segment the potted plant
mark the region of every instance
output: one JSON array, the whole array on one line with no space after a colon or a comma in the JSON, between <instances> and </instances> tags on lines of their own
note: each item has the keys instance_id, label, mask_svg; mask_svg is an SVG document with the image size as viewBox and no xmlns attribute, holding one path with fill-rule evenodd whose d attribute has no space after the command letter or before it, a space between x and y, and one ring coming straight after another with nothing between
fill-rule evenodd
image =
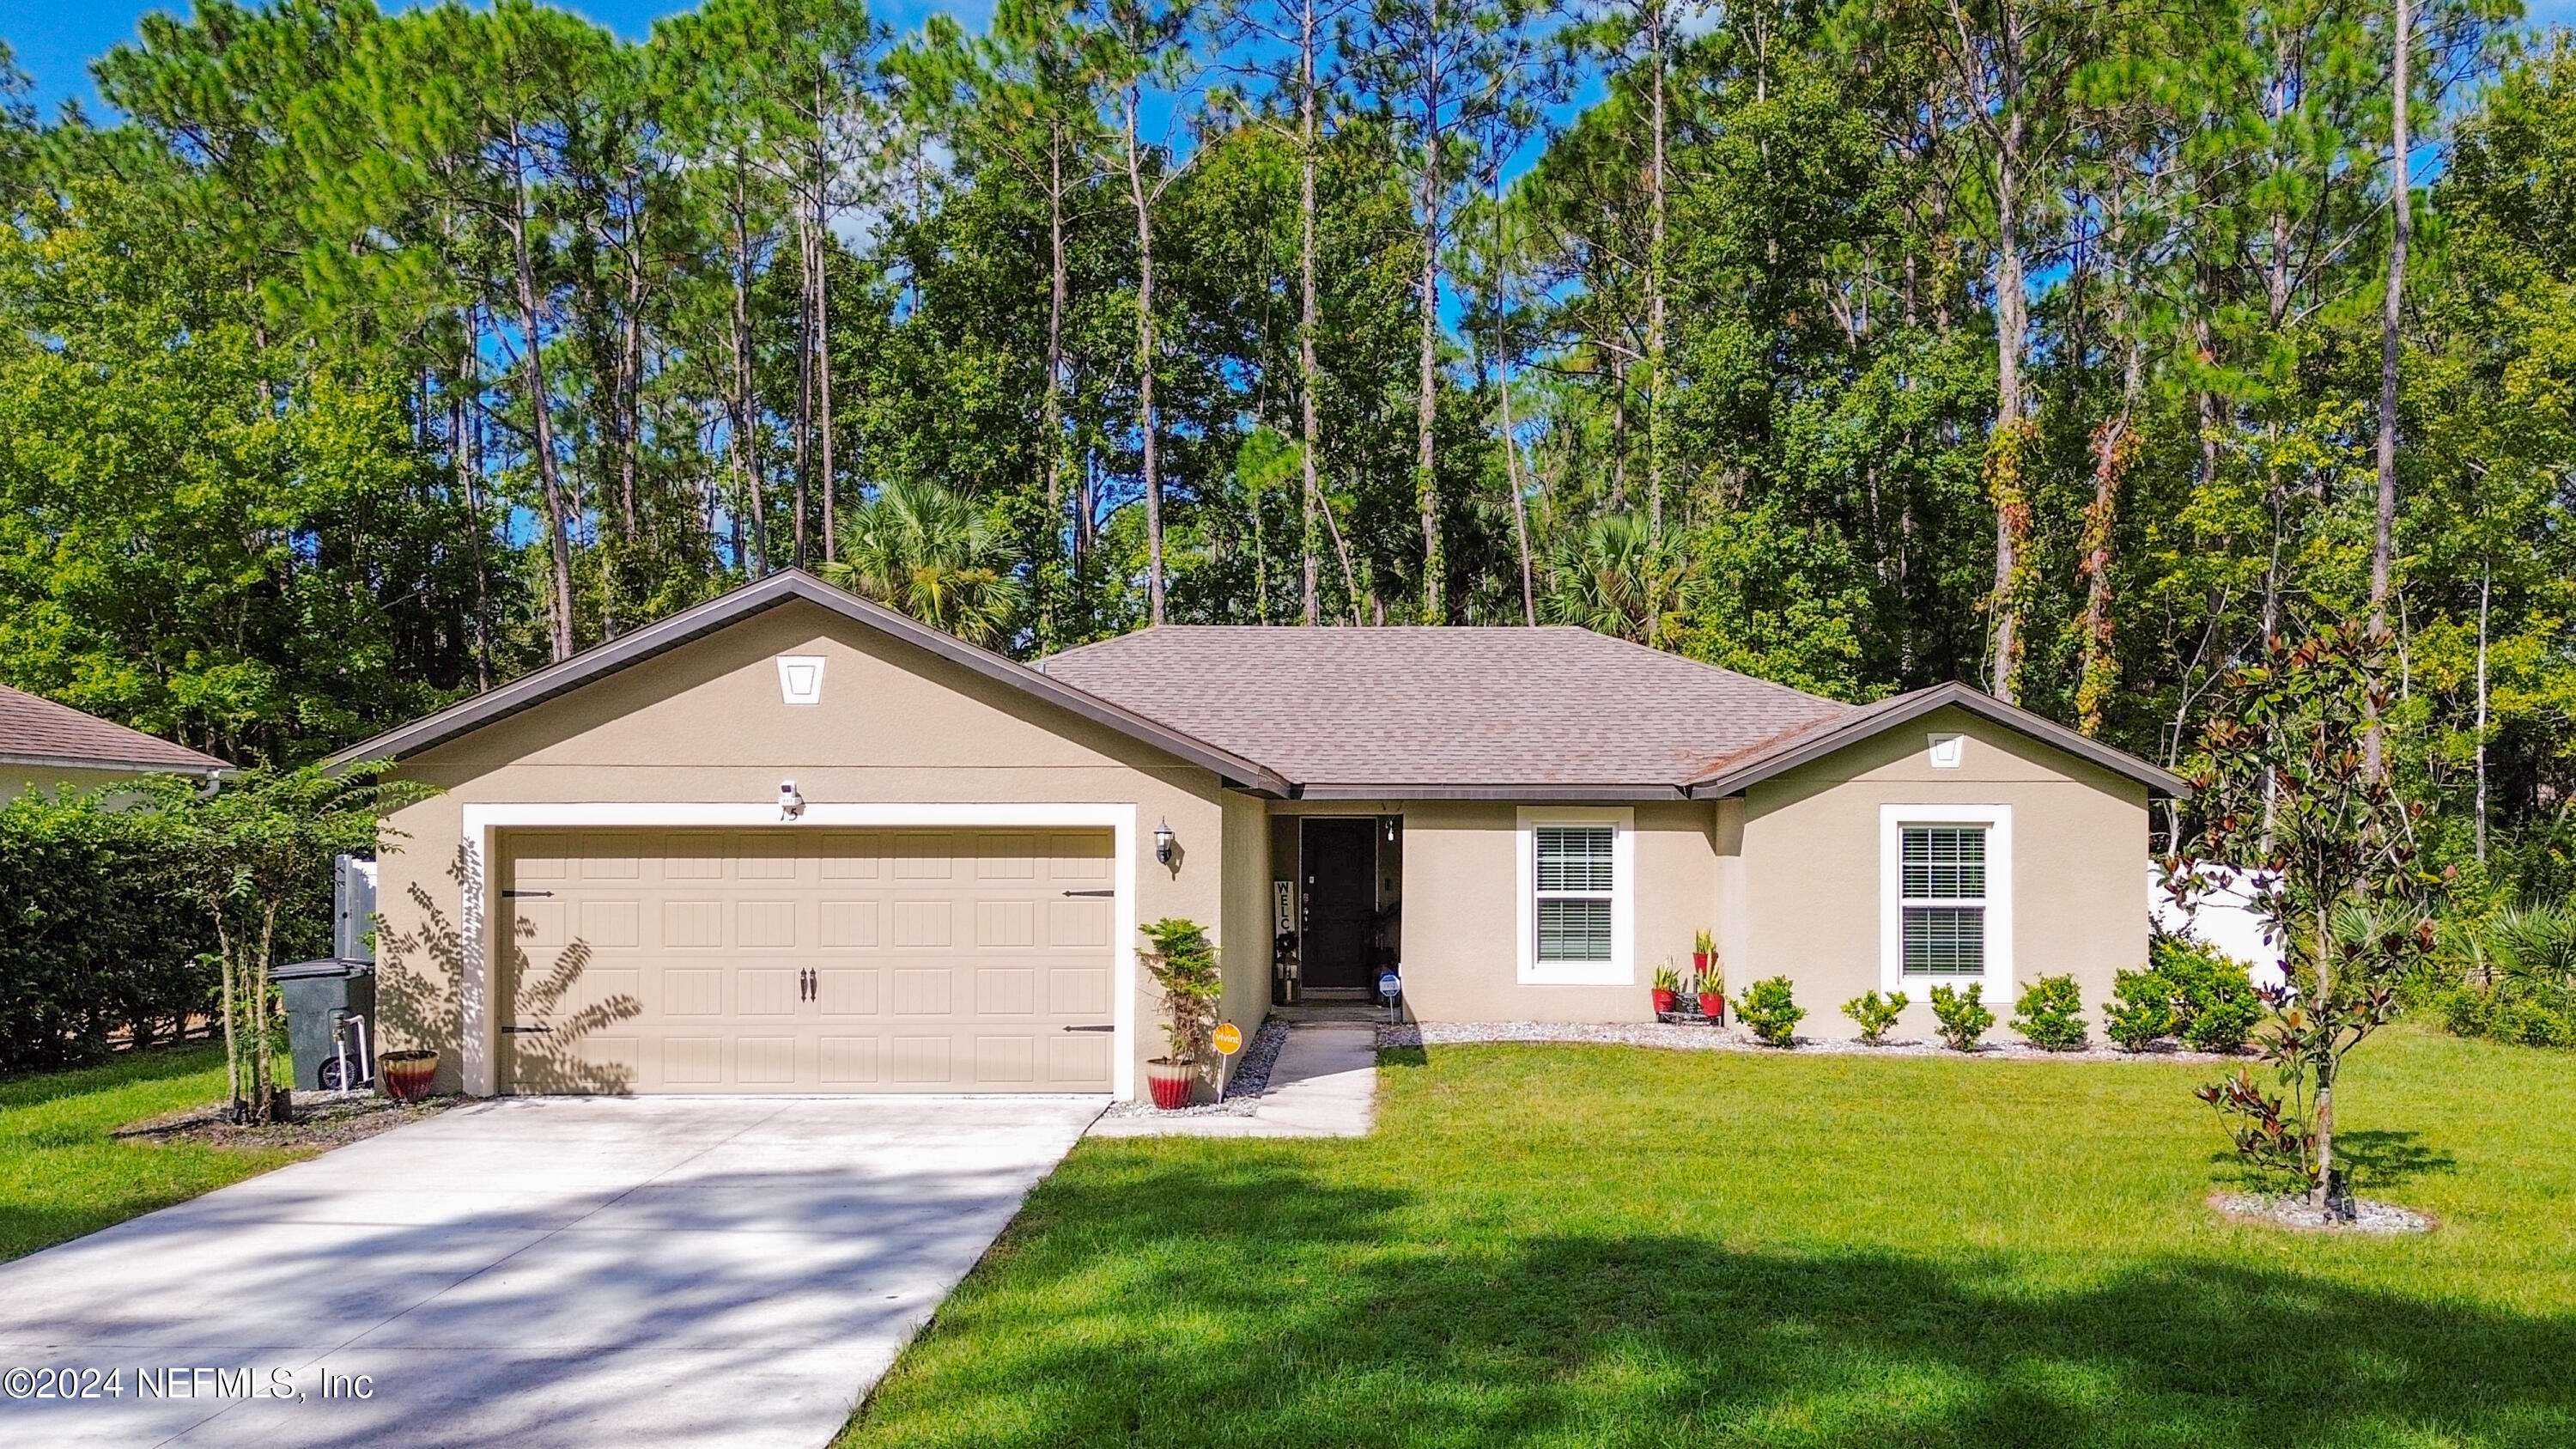
<instances>
[{"instance_id":1,"label":"potted plant","mask_svg":"<svg viewBox=\"0 0 2576 1449\"><path fill-rule=\"evenodd\" d=\"M1723 964L1712 951L1704 959L1697 982L1697 995L1702 1014L1711 1025L1724 1025L1725 997L1726 986Z\"/></svg>"},{"instance_id":2,"label":"potted plant","mask_svg":"<svg viewBox=\"0 0 2576 1449\"><path fill-rule=\"evenodd\" d=\"M410 1049L381 1052L375 1057L378 1079L387 1095L397 1101L408 1103L421 1100L428 1095L438 1067L439 1053L430 1049Z\"/></svg>"},{"instance_id":3,"label":"potted plant","mask_svg":"<svg viewBox=\"0 0 2576 1449\"><path fill-rule=\"evenodd\" d=\"M1168 1054L1147 1062L1147 1075L1156 1107L1173 1111L1189 1104L1202 1064L1212 1053L1211 1039L1218 1021L1222 981L1217 952L1201 926L1187 919L1167 918L1139 928L1153 948L1139 957L1163 998Z\"/></svg>"},{"instance_id":4,"label":"potted plant","mask_svg":"<svg viewBox=\"0 0 2576 1449\"><path fill-rule=\"evenodd\" d=\"M1704 995L1707 989L1705 984L1717 955L1712 931L1701 929L1696 932L1693 950L1693 973L1702 983L1701 990ZM1722 970L1721 966L1721 987L1722 991Z\"/></svg>"},{"instance_id":5,"label":"potted plant","mask_svg":"<svg viewBox=\"0 0 2576 1449\"><path fill-rule=\"evenodd\" d=\"M1671 1016L1676 1010L1682 983L1679 971L1668 957L1656 970L1651 989L1652 1007L1658 1018Z\"/></svg>"}]
</instances>

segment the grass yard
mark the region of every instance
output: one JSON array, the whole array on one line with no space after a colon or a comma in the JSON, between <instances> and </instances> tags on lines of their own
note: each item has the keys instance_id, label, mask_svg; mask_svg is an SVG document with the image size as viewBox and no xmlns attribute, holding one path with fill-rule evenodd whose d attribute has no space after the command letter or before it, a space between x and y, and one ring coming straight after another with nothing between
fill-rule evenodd
<instances>
[{"instance_id":1,"label":"grass yard","mask_svg":"<svg viewBox=\"0 0 2576 1449\"><path fill-rule=\"evenodd\" d=\"M2436 1213L2443 1226L2416 1240L2331 1240L2221 1223L2203 1199L2235 1181L2215 1115L2188 1095L2208 1068L1702 1054L1580 1047L1457 1047L1389 1054L1378 1136L1362 1142L1087 1141L1067 1160L838 1441L853 1446L1744 1445L1817 1446L2570 1446L2576 1429L2576 1058L2396 1029L2363 1048L2346 1080L2344 1111L2361 1191Z\"/></svg>"},{"instance_id":2,"label":"grass yard","mask_svg":"<svg viewBox=\"0 0 2576 1449\"><path fill-rule=\"evenodd\" d=\"M0 1079L0 1261L5 1261L311 1155L310 1149L217 1147L184 1142L118 1141L108 1135L112 1130L157 1114L223 1099L227 1085L220 1046L146 1051L94 1068Z\"/></svg>"}]
</instances>

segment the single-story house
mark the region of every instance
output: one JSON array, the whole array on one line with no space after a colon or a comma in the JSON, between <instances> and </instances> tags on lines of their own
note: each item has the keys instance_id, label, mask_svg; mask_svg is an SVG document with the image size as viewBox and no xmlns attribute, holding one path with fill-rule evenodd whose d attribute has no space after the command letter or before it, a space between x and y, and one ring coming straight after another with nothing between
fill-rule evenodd
<instances>
[{"instance_id":1,"label":"single-story house","mask_svg":"<svg viewBox=\"0 0 2576 1449\"><path fill-rule=\"evenodd\" d=\"M469 1092L1138 1092L1141 1063L1164 1050L1137 927L1170 916L1206 925L1226 964L1225 1015L1249 1029L1281 992L1364 1000L1383 970L1400 973L1403 1009L1421 1020L1643 1021L1653 972L1712 932L1731 984L1787 975L1816 1036L1854 1032L1839 1004L1871 988L1909 993L1904 1030L1929 1035L1928 987L1980 981L1999 1003L2037 975L2072 972L2094 1002L2145 955L2149 799L2186 788L2167 772L1959 684L1854 707L1575 628L1157 627L1021 665L792 570L770 576L350 749L344 760L388 757L443 792L392 817L401 837L381 864L380 1006L385 1034L442 1050L442 1078Z\"/></svg>"},{"instance_id":2,"label":"single-story house","mask_svg":"<svg viewBox=\"0 0 2576 1449\"><path fill-rule=\"evenodd\" d=\"M30 693L0 684L0 802L30 791L87 791L134 782L152 775L172 774L213 779L232 774L232 767L219 759Z\"/></svg>"}]
</instances>

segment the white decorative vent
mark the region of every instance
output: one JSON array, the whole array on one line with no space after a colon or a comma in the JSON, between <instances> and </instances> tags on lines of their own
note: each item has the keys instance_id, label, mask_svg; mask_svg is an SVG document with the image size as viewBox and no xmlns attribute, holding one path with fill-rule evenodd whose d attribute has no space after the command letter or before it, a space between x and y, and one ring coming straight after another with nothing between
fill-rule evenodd
<instances>
[{"instance_id":1,"label":"white decorative vent","mask_svg":"<svg viewBox=\"0 0 2576 1449\"><path fill-rule=\"evenodd\" d=\"M778 656L776 660L783 702L790 705L814 705L820 703L826 658L819 656Z\"/></svg>"},{"instance_id":2,"label":"white decorative vent","mask_svg":"<svg viewBox=\"0 0 2576 1449\"><path fill-rule=\"evenodd\" d=\"M1965 736L1958 734L1936 734L1929 736L1929 762L1933 769L1957 769L1963 764Z\"/></svg>"}]
</instances>

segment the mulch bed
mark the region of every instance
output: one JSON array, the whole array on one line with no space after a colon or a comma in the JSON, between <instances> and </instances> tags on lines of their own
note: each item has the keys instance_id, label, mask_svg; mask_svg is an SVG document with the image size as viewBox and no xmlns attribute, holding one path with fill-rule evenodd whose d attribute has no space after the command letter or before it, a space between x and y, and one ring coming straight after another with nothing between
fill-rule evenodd
<instances>
[{"instance_id":1,"label":"mulch bed","mask_svg":"<svg viewBox=\"0 0 2576 1449\"><path fill-rule=\"evenodd\" d=\"M2352 1200L2353 1217L2344 1218L2312 1205L2304 1196L2281 1197L2220 1193L2209 1198L2210 1205L2223 1216L2236 1221L2300 1231L2368 1235L2390 1235L2429 1232L2437 1221L2426 1213L2358 1197Z\"/></svg>"},{"instance_id":2,"label":"mulch bed","mask_svg":"<svg viewBox=\"0 0 2576 1449\"><path fill-rule=\"evenodd\" d=\"M326 1094L295 1094L293 1122L240 1126L225 1120L225 1107L213 1104L167 1113L122 1127L109 1134L116 1139L190 1143L233 1148L312 1147L326 1149L365 1139L392 1128L437 1115L457 1103L455 1098L432 1098L407 1105L375 1093Z\"/></svg>"},{"instance_id":3,"label":"mulch bed","mask_svg":"<svg viewBox=\"0 0 2576 1449\"><path fill-rule=\"evenodd\" d=\"M1252 1116L1291 1028L1287 1022L1274 1018L1266 1020L1247 1042L1231 1068L1222 1100L1167 1111L1157 1108L1150 1100L1113 1103L1103 1114L1110 1117Z\"/></svg>"},{"instance_id":4,"label":"mulch bed","mask_svg":"<svg viewBox=\"0 0 2576 1449\"><path fill-rule=\"evenodd\" d=\"M1980 1059L2192 1063L2243 1063L2251 1054L2227 1055L2187 1051L2167 1045L2137 1053L2127 1052L2104 1040L2076 1051L2049 1051L2012 1041L1988 1041L1971 1054L1958 1053L1936 1040L1890 1040L1875 1046L1848 1038L1794 1037L1794 1048L1764 1046L1741 1026L1712 1027L1703 1021L1674 1023L1445 1022L1380 1025L1377 1029L1378 1048L1507 1043L1589 1044L1625 1045L1686 1050L1933 1057L1975 1056Z\"/></svg>"}]
</instances>

